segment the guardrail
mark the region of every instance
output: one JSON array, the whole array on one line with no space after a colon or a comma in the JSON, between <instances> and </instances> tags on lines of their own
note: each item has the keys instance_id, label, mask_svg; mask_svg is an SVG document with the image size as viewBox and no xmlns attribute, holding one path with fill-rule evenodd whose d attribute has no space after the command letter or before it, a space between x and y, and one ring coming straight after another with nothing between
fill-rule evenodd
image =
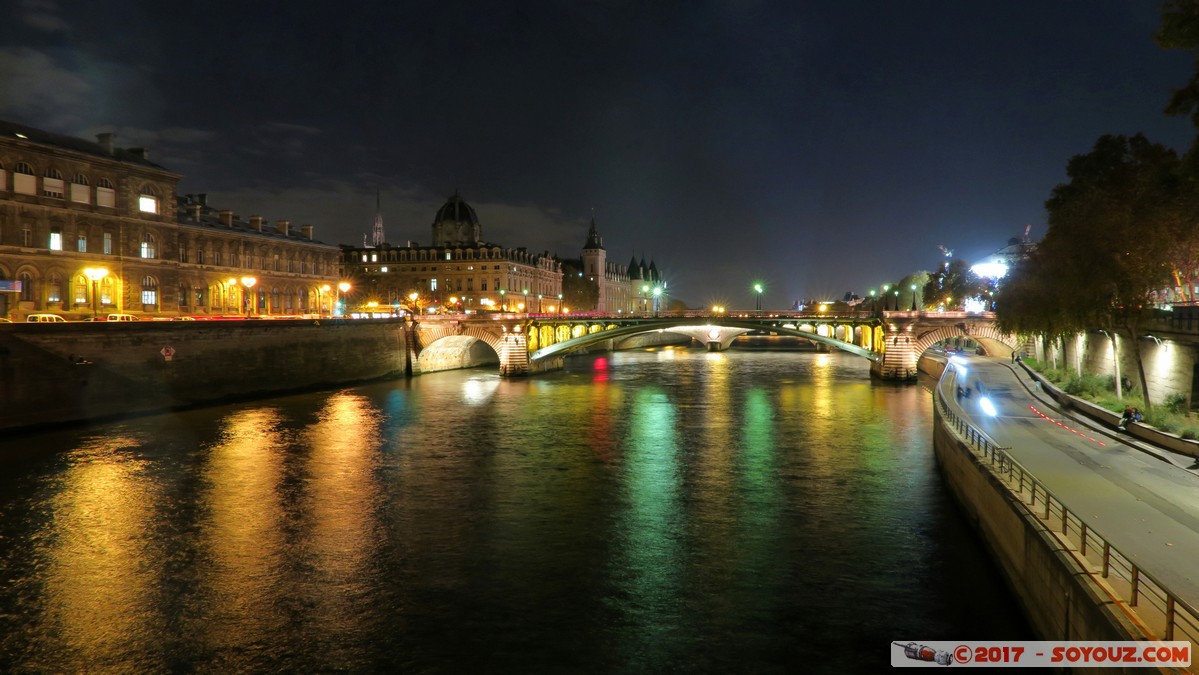
<instances>
[{"instance_id":1,"label":"guardrail","mask_svg":"<svg viewBox=\"0 0 1199 675\"><path fill-rule=\"evenodd\" d=\"M1011 456L1008 448L997 443L984 432L971 424L953 410L943 390L948 378L943 377L935 391L937 404L944 417L966 443L1003 482L1029 513L1040 519L1092 574L1099 574L1114 599L1122 600L1134 611L1144 625L1156 632L1156 637L1163 640L1199 640L1199 614L1194 606L1179 597L1155 576L1134 562L1074 512L1043 483Z\"/></svg>"}]
</instances>

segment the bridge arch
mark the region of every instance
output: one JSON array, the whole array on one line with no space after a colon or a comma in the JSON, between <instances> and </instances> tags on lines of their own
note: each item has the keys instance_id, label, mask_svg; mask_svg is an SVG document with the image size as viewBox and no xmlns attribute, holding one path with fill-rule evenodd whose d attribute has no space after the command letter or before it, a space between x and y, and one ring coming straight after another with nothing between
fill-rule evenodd
<instances>
[{"instance_id":1,"label":"bridge arch","mask_svg":"<svg viewBox=\"0 0 1199 675\"><path fill-rule=\"evenodd\" d=\"M418 335L418 356L420 372L431 372L462 368L467 368L500 363L502 351L501 342L503 337L491 330L475 325L458 325L419 326Z\"/></svg>"},{"instance_id":2,"label":"bridge arch","mask_svg":"<svg viewBox=\"0 0 1199 675\"><path fill-rule=\"evenodd\" d=\"M949 326L940 326L922 333L916 338L913 350L917 356L935 344L944 340L960 337L968 337L979 343L985 353L991 355L1009 356L1017 347L1016 336L1002 333L992 322L967 322Z\"/></svg>"},{"instance_id":3,"label":"bridge arch","mask_svg":"<svg viewBox=\"0 0 1199 675\"><path fill-rule=\"evenodd\" d=\"M610 324L595 332L588 332L565 341L531 350L530 361L536 362L601 343L608 340L657 331L691 333L671 329L711 330L715 328L740 329L745 331L766 330L782 335L791 335L826 344L834 348L874 361L879 360L879 355L858 345L821 334L815 330L804 330L802 326L786 327L780 325L764 326L758 322L739 321L735 319L712 319L704 321L671 320L664 320L640 322L632 325Z\"/></svg>"}]
</instances>

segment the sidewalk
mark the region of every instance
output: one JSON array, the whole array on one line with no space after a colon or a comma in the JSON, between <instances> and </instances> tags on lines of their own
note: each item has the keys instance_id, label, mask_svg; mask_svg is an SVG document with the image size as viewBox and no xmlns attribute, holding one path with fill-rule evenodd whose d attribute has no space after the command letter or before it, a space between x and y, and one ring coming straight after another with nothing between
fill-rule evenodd
<instances>
[{"instance_id":1,"label":"sidewalk","mask_svg":"<svg viewBox=\"0 0 1199 675\"><path fill-rule=\"evenodd\" d=\"M1075 411L1064 411L1055 399L1044 391L1022 363L1012 363L1003 359L991 357L991 360L1011 370L1017 380L1031 396L1040 402L1042 412L1053 411L1063 418L1068 418L1077 426L1084 427L1098 434L1104 435L1113 441L1124 445L1199 476L1199 461L1192 457L1118 432L1114 427L1104 425L1093 419Z\"/></svg>"}]
</instances>

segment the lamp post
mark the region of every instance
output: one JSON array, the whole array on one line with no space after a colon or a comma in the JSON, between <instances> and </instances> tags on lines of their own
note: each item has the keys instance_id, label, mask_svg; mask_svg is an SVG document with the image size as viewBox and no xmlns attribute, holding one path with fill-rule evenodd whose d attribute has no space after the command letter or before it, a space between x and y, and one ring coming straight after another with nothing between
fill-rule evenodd
<instances>
[{"instance_id":1,"label":"lamp post","mask_svg":"<svg viewBox=\"0 0 1199 675\"><path fill-rule=\"evenodd\" d=\"M108 275L108 270L104 268L85 268L84 273L92 282L92 292L93 320L98 318L99 295L98 290L98 281Z\"/></svg>"},{"instance_id":2,"label":"lamp post","mask_svg":"<svg viewBox=\"0 0 1199 675\"><path fill-rule=\"evenodd\" d=\"M889 299L888 296L888 292L890 288L890 284L883 284L882 287L881 295L884 302L884 311L887 311L889 309L888 304Z\"/></svg>"},{"instance_id":3,"label":"lamp post","mask_svg":"<svg viewBox=\"0 0 1199 675\"><path fill-rule=\"evenodd\" d=\"M894 299L894 303L895 311L900 311L898 310L899 304L899 300L898 296L900 291L897 289L892 292Z\"/></svg>"},{"instance_id":4,"label":"lamp post","mask_svg":"<svg viewBox=\"0 0 1199 675\"><path fill-rule=\"evenodd\" d=\"M500 289L499 293L501 297L501 311L507 312L506 297L506 289Z\"/></svg>"},{"instance_id":5,"label":"lamp post","mask_svg":"<svg viewBox=\"0 0 1199 675\"><path fill-rule=\"evenodd\" d=\"M245 308L244 313L248 316L250 315L251 299L250 289L254 287L257 281L255 277L242 277L240 281L246 290L243 297ZM256 310L256 300L254 303Z\"/></svg>"},{"instance_id":6,"label":"lamp post","mask_svg":"<svg viewBox=\"0 0 1199 675\"><path fill-rule=\"evenodd\" d=\"M761 311L761 295L764 290L763 284L759 282L754 284L753 289L757 293L756 302L756 310Z\"/></svg>"},{"instance_id":7,"label":"lamp post","mask_svg":"<svg viewBox=\"0 0 1199 675\"><path fill-rule=\"evenodd\" d=\"M872 307L872 314L877 313L877 307L876 290L872 289L868 292L871 299Z\"/></svg>"},{"instance_id":8,"label":"lamp post","mask_svg":"<svg viewBox=\"0 0 1199 675\"><path fill-rule=\"evenodd\" d=\"M543 312L543 308L542 301L543 295L539 293L538 295L537 293L538 303L538 314L541 314Z\"/></svg>"},{"instance_id":9,"label":"lamp post","mask_svg":"<svg viewBox=\"0 0 1199 675\"><path fill-rule=\"evenodd\" d=\"M654 317L657 318L659 313L660 297L662 292L662 288L656 285L653 290L654 304Z\"/></svg>"},{"instance_id":10,"label":"lamp post","mask_svg":"<svg viewBox=\"0 0 1199 675\"><path fill-rule=\"evenodd\" d=\"M337 306L334 310L334 315L337 316L339 308L343 317L345 314L342 297L345 294L350 290L351 284L343 281L338 284L338 288L339 292L337 298Z\"/></svg>"},{"instance_id":11,"label":"lamp post","mask_svg":"<svg viewBox=\"0 0 1199 675\"><path fill-rule=\"evenodd\" d=\"M647 301L650 288L649 288L648 284L643 284L641 289L642 293L642 314L646 313L647 309Z\"/></svg>"},{"instance_id":12,"label":"lamp post","mask_svg":"<svg viewBox=\"0 0 1199 675\"><path fill-rule=\"evenodd\" d=\"M412 310L414 316L420 313L419 302L419 292L413 291L407 296L410 301Z\"/></svg>"},{"instance_id":13,"label":"lamp post","mask_svg":"<svg viewBox=\"0 0 1199 675\"><path fill-rule=\"evenodd\" d=\"M558 313L560 317L563 313L562 304L563 294L558 292L557 296L558 300Z\"/></svg>"},{"instance_id":14,"label":"lamp post","mask_svg":"<svg viewBox=\"0 0 1199 675\"><path fill-rule=\"evenodd\" d=\"M912 292L912 298L911 311L917 311L916 297L916 293L917 285L911 283L910 288Z\"/></svg>"},{"instance_id":15,"label":"lamp post","mask_svg":"<svg viewBox=\"0 0 1199 675\"><path fill-rule=\"evenodd\" d=\"M527 312L529 308L528 297L528 289L524 287L523 292L524 298L524 302L522 308L523 311Z\"/></svg>"}]
</instances>

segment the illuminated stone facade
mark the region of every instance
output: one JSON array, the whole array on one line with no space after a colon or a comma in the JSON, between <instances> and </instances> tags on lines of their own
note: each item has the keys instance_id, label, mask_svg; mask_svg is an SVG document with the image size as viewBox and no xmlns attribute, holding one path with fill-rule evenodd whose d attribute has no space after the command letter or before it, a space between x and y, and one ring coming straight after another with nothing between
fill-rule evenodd
<instances>
[{"instance_id":1,"label":"illuminated stone facade","mask_svg":"<svg viewBox=\"0 0 1199 675\"><path fill-rule=\"evenodd\" d=\"M332 300L319 289L338 282L338 247L313 241L311 225L293 229L286 220L267 225L258 215L245 220L208 206L205 195L177 195L178 175L148 160L145 150L114 147L112 134L101 134L95 142L60 135L0 120L0 316L19 321L29 313L52 312L73 320L116 312L152 317L254 313L268 315L316 313L319 301L329 306ZM253 278L253 287L241 283Z\"/></svg>"}]
</instances>

